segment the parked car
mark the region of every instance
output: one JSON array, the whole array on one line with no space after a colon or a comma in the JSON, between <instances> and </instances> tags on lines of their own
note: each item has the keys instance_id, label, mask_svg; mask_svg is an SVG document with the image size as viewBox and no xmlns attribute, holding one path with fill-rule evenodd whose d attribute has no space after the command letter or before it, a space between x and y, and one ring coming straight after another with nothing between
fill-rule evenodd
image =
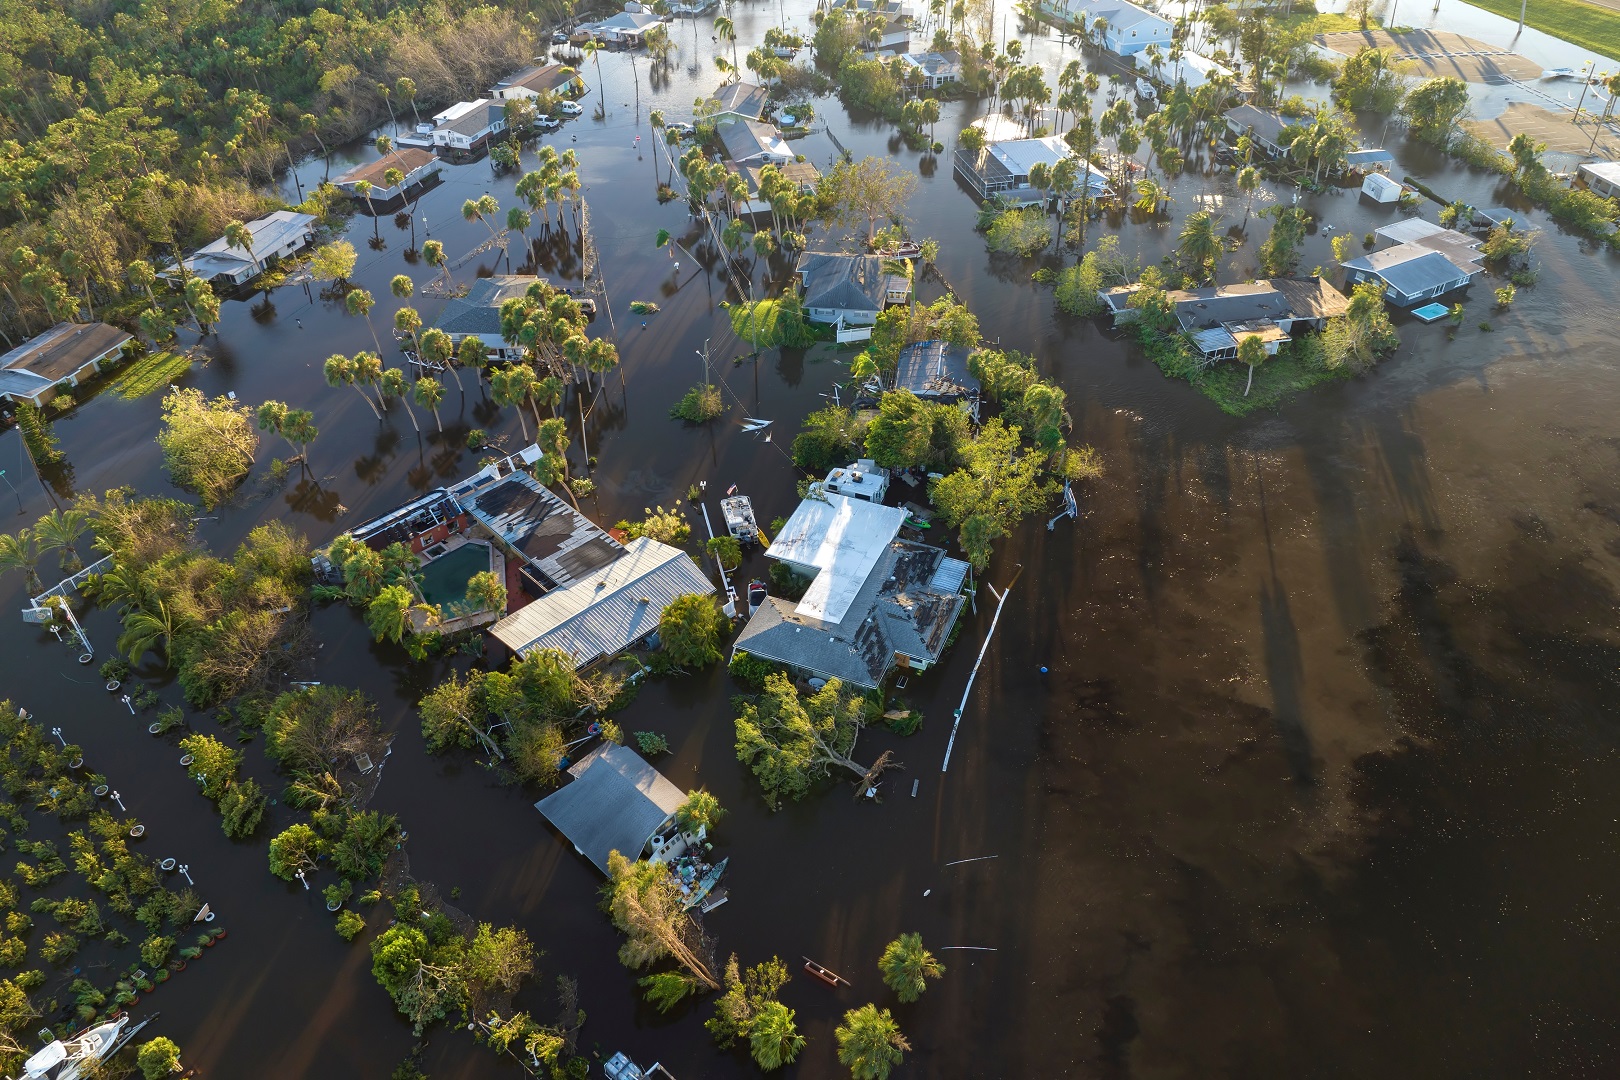
<instances>
[{"instance_id":1,"label":"parked car","mask_svg":"<svg viewBox=\"0 0 1620 1080\"><path fill-rule=\"evenodd\" d=\"M534 124L535 129L540 132L545 133L556 131L562 126L562 121L554 117L548 116L538 117Z\"/></svg>"},{"instance_id":2,"label":"parked car","mask_svg":"<svg viewBox=\"0 0 1620 1080\"><path fill-rule=\"evenodd\" d=\"M560 29L553 32L552 39L552 44L563 45L568 44L570 39L568 33Z\"/></svg>"},{"instance_id":3,"label":"parked car","mask_svg":"<svg viewBox=\"0 0 1620 1080\"><path fill-rule=\"evenodd\" d=\"M556 111L562 115L568 117L577 117L583 114L583 107L576 102L572 101L562 101L556 105Z\"/></svg>"},{"instance_id":4,"label":"parked car","mask_svg":"<svg viewBox=\"0 0 1620 1080\"><path fill-rule=\"evenodd\" d=\"M693 125L683 122L667 123L664 130L675 133L678 137L689 138L694 134L694 129Z\"/></svg>"}]
</instances>

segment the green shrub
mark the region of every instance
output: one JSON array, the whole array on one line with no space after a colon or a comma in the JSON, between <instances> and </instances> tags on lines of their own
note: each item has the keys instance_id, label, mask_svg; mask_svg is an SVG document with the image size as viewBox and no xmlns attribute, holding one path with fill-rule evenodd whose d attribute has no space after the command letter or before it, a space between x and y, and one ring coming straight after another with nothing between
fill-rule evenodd
<instances>
[{"instance_id":1,"label":"green shrub","mask_svg":"<svg viewBox=\"0 0 1620 1080\"><path fill-rule=\"evenodd\" d=\"M657 733L646 731L632 733L639 750L644 756L649 757L670 752L670 747L665 737Z\"/></svg>"},{"instance_id":2,"label":"green shrub","mask_svg":"<svg viewBox=\"0 0 1620 1080\"><path fill-rule=\"evenodd\" d=\"M718 387L713 384L700 384L691 388L670 410L671 417L694 423L706 423L721 415L725 410L722 396Z\"/></svg>"},{"instance_id":3,"label":"green shrub","mask_svg":"<svg viewBox=\"0 0 1620 1080\"><path fill-rule=\"evenodd\" d=\"M364 917L351 910L345 909L337 917L335 927L338 934L346 941L352 941L365 928L366 924Z\"/></svg>"}]
</instances>

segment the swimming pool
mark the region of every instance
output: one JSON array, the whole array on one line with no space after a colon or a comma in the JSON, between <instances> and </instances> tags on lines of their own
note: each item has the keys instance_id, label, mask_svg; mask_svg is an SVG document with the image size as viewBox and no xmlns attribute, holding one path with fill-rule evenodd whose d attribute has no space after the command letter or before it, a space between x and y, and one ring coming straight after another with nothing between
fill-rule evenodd
<instances>
[{"instance_id":1,"label":"swimming pool","mask_svg":"<svg viewBox=\"0 0 1620 1080\"><path fill-rule=\"evenodd\" d=\"M422 578L420 587L426 603L446 606L464 601L468 581L473 575L490 569L490 560L487 547L479 543L468 543L424 565L421 570Z\"/></svg>"}]
</instances>

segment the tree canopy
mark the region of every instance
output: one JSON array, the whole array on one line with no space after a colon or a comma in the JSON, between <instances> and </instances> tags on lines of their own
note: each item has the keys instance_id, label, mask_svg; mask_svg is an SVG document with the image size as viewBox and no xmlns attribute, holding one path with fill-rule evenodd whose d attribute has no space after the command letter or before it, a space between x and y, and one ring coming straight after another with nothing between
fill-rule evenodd
<instances>
[{"instance_id":1,"label":"tree canopy","mask_svg":"<svg viewBox=\"0 0 1620 1080\"><path fill-rule=\"evenodd\" d=\"M227 498L252 467L258 442L252 411L246 405L221 396L210 399L197 389L185 388L170 391L162 401L163 421L157 440L162 450L165 466L175 484L198 495L204 506L211 509Z\"/></svg>"},{"instance_id":2,"label":"tree canopy","mask_svg":"<svg viewBox=\"0 0 1620 1080\"><path fill-rule=\"evenodd\" d=\"M699 668L708 666L720 659L719 642L730 627L711 594L687 594L675 598L664 608L659 621L659 634L662 649L675 666L683 668Z\"/></svg>"},{"instance_id":3,"label":"tree canopy","mask_svg":"<svg viewBox=\"0 0 1620 1080\"><path fill-rule=\"evenodd\" d=\"M737 698L736 747L739 760L749 765L761 785L767 804L777 810L784 799L800 800L808 793L813 784L837 766L862 777L868 769L852 760L855 744L866 722L861 697L846 692L838 679L834 679L808 697L801 697L789 676L774 672L765 679L763 692L754 700Z\"/></svg>"}]
</instances>

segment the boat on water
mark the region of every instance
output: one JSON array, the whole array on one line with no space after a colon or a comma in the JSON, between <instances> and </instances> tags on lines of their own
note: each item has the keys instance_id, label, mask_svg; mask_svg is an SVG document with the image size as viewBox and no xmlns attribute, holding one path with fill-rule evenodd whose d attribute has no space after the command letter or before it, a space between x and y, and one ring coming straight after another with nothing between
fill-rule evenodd
<instances>
[{"instance_id":1,"label":"boat on water","mask_svg":"<svg viewBox=\"0 0 1620 1080\"><path fill-rule=\"evenodd\" d=\"M603 1064L603 1071L608 1080L653 1080L656 1076L674 1080L673 1075L658 1062L644 1070L622 1052L617 1052Z\"/></svg>"},{"instance_id":2,"label":"boat on water","mask_svg":"<svg viewBox=\"0 0 1620 1080\"><path fill-rule=\"evenodd\" d=\"M1544 70L1540 77L1543 80L1552 80L1579 77L1580 73L1573 68L1565 67L1557 67Z\"/></svg>"},{"instance_id":3,"label":"boat on water","mask_svg":"<svg viewBox=\"0 0 1620 1080\"><path fill-rule=\"evenodd\" d=\"M690 895L684 898L683 905L686 910L690 910L699 904L708 896L720 879L729 861L729 857L715 864L700 878L692 889Z\"/></svg>"},{"instance_id":4,"label":"boat on water","mask_svg":"<svg viewBox=\"0 0 1620 1080\"><path fill-rule=\"evenodd\" d=\"M87 1027L67 1039L52 1041L26 1060L17 1080L78 1080L91 1074L97 1064L117 1051L148 1023L149 1019L131 1027L129 1014L119 1014L114 1019Z\"/></svg>"},{"instance_id":5,"label":"boat on water","mask_svg":"<svg viewBox=\"0 0 1620 1080\"><path fill-rule=\"evenodd\" d=\"M750 544L758 542L759 538L757 523L749 497L739 495L721 499L721 508L728 531L742 544Z\"/></svg>"},{"instance_id":6,"label":"boat on water","mask_svg":"<svg viewBox=\"0 0 1620 1080\"><path fill-rule=\"evenodd\" d=\"M886 258L918 258L921 254L921 247L919 243L912 241L900 241L889 245L876 253Z\"/></svg>"}]
</instances>

